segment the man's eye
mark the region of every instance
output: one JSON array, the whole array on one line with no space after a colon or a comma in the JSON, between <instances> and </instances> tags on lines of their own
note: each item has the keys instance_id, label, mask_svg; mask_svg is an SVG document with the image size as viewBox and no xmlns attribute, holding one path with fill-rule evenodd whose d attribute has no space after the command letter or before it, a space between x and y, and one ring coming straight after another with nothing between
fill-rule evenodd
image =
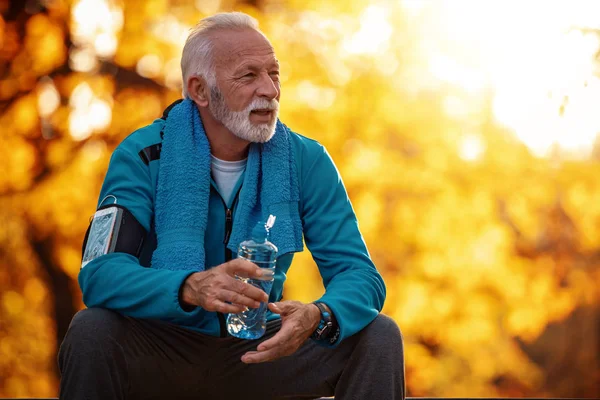
<instances>
[{"instance_id":1,"label":"man's eye","mask_svg":"<svg viewBox=\"0 0 600 400\"><path fill-rule=\"evenodd\" d=\"M242 76L245 78L251 78L255 77L255 74L253 73L248 73Z\"/></svg>"}]
</instances>

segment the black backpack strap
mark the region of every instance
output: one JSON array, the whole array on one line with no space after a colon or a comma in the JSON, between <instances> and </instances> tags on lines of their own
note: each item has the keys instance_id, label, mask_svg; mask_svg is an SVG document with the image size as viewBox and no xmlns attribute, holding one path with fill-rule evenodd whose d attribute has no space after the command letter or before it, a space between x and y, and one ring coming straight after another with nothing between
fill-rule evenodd
<instances>
[{"instance_id":1,"label":"black backpack strap","mask_svg":"<svg viewBox=\"0 0 600 400\"><path fill-rule=\"evenodd\" d=\"M160 156L162 147L162 143L158 143L147 147L143 149L138 153L143 162L147 165L152 161L160 159ZM161 119L166 120L171 109L183 101L183 99L179 99L169 105L164 111ZM160 135L162 140L165 133L161 130Z\"/></svg>"},{"instance_id":2,"label":"black backpack strap","mask_svg":"<svg viewBox=\"0 0 600 400\"><path fill-rule=\"evenodd\" d=\"M178 99L167 107L164 111L162 116L161 119L166 120L171 109L184 100L182 99Z\"/></svg>"}]
</instances>

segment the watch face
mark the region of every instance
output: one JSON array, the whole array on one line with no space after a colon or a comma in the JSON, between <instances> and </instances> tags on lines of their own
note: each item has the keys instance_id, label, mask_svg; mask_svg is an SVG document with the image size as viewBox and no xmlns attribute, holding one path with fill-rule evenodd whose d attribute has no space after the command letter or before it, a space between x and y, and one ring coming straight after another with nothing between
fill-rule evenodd
<instances>
[{"instance_id":1,"label":"watch face","mask_svg":"<svg viewBox=\"0 0 600 400\"><path fill-rule=\"evenodd\" d=\"M318 330L318 339L322 339L326 338L331 330L332 326L332 324L330 321L324 323L322 329L321 326Z\"/></svg>"},{"instance_id":2,"label":"watch face","mask_svg":"<svg viewBox=\"0 0 600 400\"><path fill-rule=\"evenodd\" d=\"M318 307L321 312L321 319L318 327L315 331L311 337L317 340L323 340L328 338L332 331L333 325L332 318L329 312L324 308L322 304L314 303Z\"/></svg>"}]
</instances>

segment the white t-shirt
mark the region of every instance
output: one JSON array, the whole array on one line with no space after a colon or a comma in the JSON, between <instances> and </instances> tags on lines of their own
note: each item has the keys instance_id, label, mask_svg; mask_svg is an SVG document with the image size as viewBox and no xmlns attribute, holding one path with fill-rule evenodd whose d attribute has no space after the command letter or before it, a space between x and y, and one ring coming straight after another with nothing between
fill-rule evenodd
<instances>
[{"instance_id":1,"label":"white t-shirt","mask_svg":"<svg viewBox=\"0 0 600 400\"><path fill-rule=\"evenodd\" d=\"M213 178L226 204L229 205L230 199L234 195L233 191L239 179L243 174L247 163L247 159L236 161L225 161L217 158L211 155L211 169Z\"/></svg>"}]
</instances>

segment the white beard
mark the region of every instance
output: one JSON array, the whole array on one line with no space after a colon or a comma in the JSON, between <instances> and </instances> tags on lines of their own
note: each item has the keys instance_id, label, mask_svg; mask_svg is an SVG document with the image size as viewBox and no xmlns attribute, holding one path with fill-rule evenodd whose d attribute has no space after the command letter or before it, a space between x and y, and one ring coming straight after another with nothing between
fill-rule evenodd
<instances>
[{"instance_id":1,"label":"white beard","mask_svg":"<svg viewBox=\"0 0 600 400\"><path fill-rule=\"evenodd\" d=\"M255 98L243 111L231 111L225 102L223 95L216 85L211 88L211 98L209 104L209 109L215 119L222 123L228 130L238 137L249 142L262 143L268 142L272 138L275 133L279 105L277 99L268 100L259 98ZM267 109L274 110L274 115L273 120L267 123L255 125L250 120L250 112L257 109Z\"/></svg>"}]
</instances>

